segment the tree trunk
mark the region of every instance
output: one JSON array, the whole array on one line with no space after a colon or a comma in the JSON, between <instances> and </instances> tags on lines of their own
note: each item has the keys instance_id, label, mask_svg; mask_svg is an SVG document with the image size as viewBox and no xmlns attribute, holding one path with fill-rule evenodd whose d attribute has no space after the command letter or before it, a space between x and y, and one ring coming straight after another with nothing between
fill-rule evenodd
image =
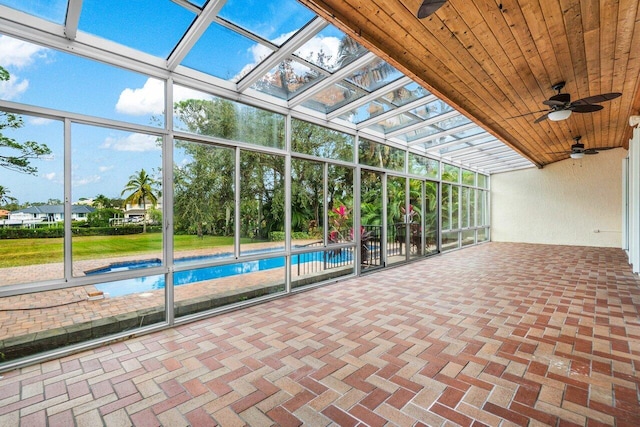
<instances>
[{"instance_id":1,"label":"tree trunk","mask_svg":"<svg viewBox=\"0 0 640 427\"><path fill-rule=\"evenodd\" d=\"M225 236L227 236L230 234L229 231L229 225L231 218L231 210L229 206L226 206L225 217Z\"/></svg>"},{"instance_id":2,"label":"tree trunk","mask_svg":"<svg viewBox=\"0 0 640 427\"><path fill-rule=\"evenodd\" d=\"M146 205L143 201L143 233L146 233L146 219L147 213L146 209Z\"/></svg>"}]
</instances>

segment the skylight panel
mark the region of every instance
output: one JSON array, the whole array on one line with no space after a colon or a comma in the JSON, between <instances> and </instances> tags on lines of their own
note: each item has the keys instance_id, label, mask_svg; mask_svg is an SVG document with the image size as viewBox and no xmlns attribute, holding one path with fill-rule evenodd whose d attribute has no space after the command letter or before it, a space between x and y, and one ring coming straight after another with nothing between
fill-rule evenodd
<instances>
[{"instance_id":1,"label":"skylight panel","mask_svg":"<svg viewBox=\"0 0 640 427\"><path fill-rule=\"evenodd\" d=\"M472 147L480 146L486 143L493 141L498 141L493 135L487 133L487 135L483 137L477 138L470 140L465 139L464 142L460 142L459 144L449 146L440 150L440 153L443 154L447 153L450 154L454 154L455 151L467 148Z\"/></svg>"},{"instance_id":2,"label":"skylight panel","mask_svg":"<svg viewBox=\"0 0 640 427\"><path fill-rule=\"evenodd\" d=\"M381 114L392 110L396 107L400 107L408 103L424 97L431 94L416 83L413 82L409 84L388 92L373 101L353 109L341 115L340 118L358 124L362 122L376 117ZM441 101L436 101L426 105L418 107L409 112L424 119L429 117L426 110L435 112L431 116L436 115L436 113L454 110L445 103ZM445 106L450 109L445 111Z\"/></svg>"},{"instance_id":3,"label":"skylight panel","mask_svg":"<svg viewBox=\"0 0 640 427\"><path fill-rule=\"evenodd\" d=\"M369 92L372 92L399 78L403 76L403 74L385 61L379 58L361 68L353 73L348 77L345 80L362 88Z\"/></svg>"},{"instance_id":4,"label":"skylight panel","mask_svg":"<svg viewBox=\"0 0 640 427\"><path fill-rule=\"evenodd\" d=\"M254 34L279 46L288 40L294 34L315 17L315 14L295 0L228 0L220 12L218 16Z\"/></svg>"},{"instance_id":5,"label":"skylight panel","mask_svg":"<svg viewBox=\"0 0 640 427\"><path fill-rule=\"evenodd\" d=\"M371 126L372 129L385 133L391 132L419 122L417 118L411 115L402 113L388 118Z\"/></svg>"},{"instance_id":6,"label":"skylight panel","mask_svg":"<svg viewBox=\"0 0 640 427\"><path fill-rule=\"evenodd\" d=\"M454 134L452 136L457 139L467 138L472 136L481 134L486 132L484 129L478 126L479 127L472 127L470 128Z\"/></svg>"},{"instance_id":7,"label":"skylight panel","mask_svg":"<svg viewBox=\"0 0 640 427\"><path fill-rule=\"evenodd\" d=\"M399 136L399 138L404 140L408 142L414 141L418 139L430 136L442 131L436 127L430 126L425 126L420 128L406 133Z\"/></svg>"},{"instance_id":8,"label":"skylight panel","mask_svg":"<svg viewBox=\"0 0 640 427\"><path fill-rule=\"evenodd\" d=\"M300 48L294 52L294 55L311 63L327 71L332 73L347 65L356 59L368 52L365 48L348 36L333 26L329 25L306 43Z\"/></svg>"},{"instance_id":9,"label":"skylight panel","mask_svg":"<svg viewBox=\"0 0 640 427\"><path fill-rule=\"evenodd\" d=\"M136 1L114 0L109 1L95 0L84 0L79 23L79 30L83 31L162 58L167 58L195 18L195 14L169 0L143 1Z\"/></svg>"},{"instance_id":10,"label":"skylight panel","mask_svg":"<svg viewBox=\"0 0 640 427\"><path fill-rule=\"evenodd\" d=\"M298 62L291 59L287 59L271 70L255 83L251 87L262 92L276 96L282 99L289 100L298 93L324 77L316 71Z\"/></svg>"},{"instance_id":11,"label":"skylight panel","mask_svg":"<svg viewBox=\"0 0 640 427\"><path fill-rule=\"evenodd\" d=\"M441 121L433 125L442 131L446 131L466 124L471 123L471 120L466 117L462 115L457 115L457 116Z\"/></svg>"},{"instance_id":12,"label":"skylight panel","mask_svg":"<svg viewBox=\"0 0 640 427\"><path fill-rule=\"evenodd\" d=\"M334 110L366 95L367 93L363 90L354 86L342 83L337 83L324 89L318 93L309 100L303 103L302 105L324 113L329 113Z\"/></svg>"},{"instance_id":13,"label":"skylight panel","mask_svg":"<svg viewBox=\"0 0 640 427\"><path fill-rule=\"evenodd\" d=\"M402 106L417 99L419 99L430 95L430 92L425 89L413 81L412 83L406 85L401 88L391 91L383 96L382 98L387 101L398 107Z\"/></svg>"},{"instance_id":14,"label":"skylight panel","mask_svg":"<svg viewBox=\"0 0 640 427\"><path fill-rule=\"evenodd\" d=\"M448 134L440 136L436 136L436 138L429 140L424 143L425 148L428 148L447 143L457 140L469 137L480 134L486 132L482 128L475 126L468 129L452 134Z\"/></svg>"},{"instance_id":15,"label":"skylight panel","mask_svg":"<svg viewBox=\"0 0 640 427\"><path fill-rule=\"evenodd\" d=\"M424 120L435 117L454 110L451 106L440 100L437 100L430 103L418 107L411 110L409 112L416 115Z\"/></svg>"},{"instance_id":16,"label":"skylight panel","mask_svg":"<svg viewBox=\"0 0 640 427\"><path fill-rule=\"evenodd\" d=\"M184 59L182 65L214 76L222 79L237 82L274 51L266 46L258 43L218 24L212 23Z\"/></svg>"},{"instance_id":17,"label":"skylight panel","mask_svg":"<svg viewBox=\"0 0 640 427\"><path fill-rule=\"evenodd\" d=\"M376 100L368 103L357 108L351 110L339 116L339 117L343 119L357 124L369 119L376 117L381 114L391 110L392 108L390 104L386 102L380 102Z\"/></svg>"},{"instance_id":18,"label":"skylight panel","mask_svg":"<svg viewBox=\"0 0 640 427\"><path fill-rule=\"evenodd\" d=\"M44 19L58 24L63 25L65 22L67 6L67 0L32 1L18 0L0 0L0 4Z\"/></svg>"}]
</instances>

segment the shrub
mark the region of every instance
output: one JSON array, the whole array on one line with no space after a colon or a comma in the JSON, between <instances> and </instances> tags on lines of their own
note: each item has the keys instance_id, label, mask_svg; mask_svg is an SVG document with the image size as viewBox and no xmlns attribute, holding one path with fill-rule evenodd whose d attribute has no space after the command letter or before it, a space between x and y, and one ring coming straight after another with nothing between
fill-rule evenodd
<instances>
[{"instance_id":1,"label":"shrub","mask_svg":"<svg viewBox=\"0 0 640 427\"><path fill-rule=\"evenodd\" d=\"M269 241L284 241L285 237L285 233L281 231L273 231L269 233ZM307 239L311 238L307 232L292 232L292 239L296 240L300 239Z\"/></svg>"},{"instance_id":2,"label":"shrub","mask_svg":"<svg viewBox=\"0 0 640 427\"><path fill-rule=\"evenodd\" d=\"M54 226L56 227L22 228L12 228L8 227L0 228L0 239L15 239L38 238L60 238L64 237L64 227ZM119 227L84 227L84 223L82 227L72 226L72 234L75 236L90 236L125 235L142 233L143 229L141 225L131 225ZM162 232L162 226L149 226L146 233L155 233Z\"/></svg>"},{"instance_id":3,"label":"shrub","mask_svg":"<svg viewBox=\"0 0 640 427\"><path fill-rule=\"evenodd\" d=\"M21 228L5 227L0 229L0 239L14 239L37 238L59 238L64 236L64 230L62 227L30 228Z\"/></svg>"}]
</instances>

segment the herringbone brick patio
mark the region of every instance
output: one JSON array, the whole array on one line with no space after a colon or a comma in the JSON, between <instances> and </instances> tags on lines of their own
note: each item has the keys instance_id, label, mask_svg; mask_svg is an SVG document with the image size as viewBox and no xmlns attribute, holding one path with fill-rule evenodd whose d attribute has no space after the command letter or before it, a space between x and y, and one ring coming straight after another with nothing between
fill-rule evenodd
<instances>
[{"instance_id":1,"label":"herringbone brick patio","mask_svg":"<svg viewBox=\"0 0 640 427\"><path fill-rule=\"evenodd\" d=\"M0 382L0 426L188 426L289 426L305 425L384 426L512 426L640 426L640 279L632 274L621 249L498 243L490 243L338 283L263 304L4 374Z\"/></svg>"}]
</instances>

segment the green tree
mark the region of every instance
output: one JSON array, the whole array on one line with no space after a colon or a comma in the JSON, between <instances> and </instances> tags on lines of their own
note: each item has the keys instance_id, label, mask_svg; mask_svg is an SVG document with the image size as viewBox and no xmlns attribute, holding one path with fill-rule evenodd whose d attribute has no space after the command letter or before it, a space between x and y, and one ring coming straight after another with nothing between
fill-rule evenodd
<instances>
[{"instance_id":1,"label":"green tree","mask_svg":"<svg viewBox=\"0 0 640 427\"><path fill-rule=\"evenodd\" d=\"M0 205L7 205L15 203L17 199L9 195L10 191L6 188L5 187L0 185Z\"/></svg>"},{"instance_id":2,"label":"green tree","mask_svg":"<svg viewBox=\"0 0 640 427\"><path fill-rule=\"evenodd\" d=\"M116 206L111 199L106 196L102 194L99 194L93 199L92 206L98 208L96 209L112 208Z\"/></svg>"},{"instance_id":3,"label":"green tree","mask_svg":"<svg viewBox=\"0 0 640 427\"><path fill-rule=\"evenodd\" d=\"M401 171L404 169L404 150L403 150L368 140L360 137L358 150L359 152L359 163L371 166L394 170Z\"/></svg>"},{"instance_id":4,"label":"green tree","mask_svg":"<svg viewBox=\"0 0 640 427\"><path fill-rule=\"evenodd\" d=\"M241 205L241 235L250 237L257 228L257 236L264 239L271 231L284 231L284 157L249 151L242 151L240 165L241 185L240 191Z\"/></svg>"},{"instance_id":5,"label":"green tree","mask_svg":"<svg viewBox=\"0 0 640 427\"><path fill-rule=\"evenodd\" d=\"M129 180L121 194L130 193L125 199L125 203L142 205L143 211L143 233L146 233L147 213L147 203L154 207L157 203L160 192L158 188L160 183L152 177L143 169L142 169L129 177Z\"/></svg>"},{"instance_id":6,"label":"green tree","mask_svg":"<svg viewBox=\"0 0 640 427\"><path fill-rule=\"evenodd\" d=\"M122 217L122 210L115 208L99 208L92 212L87 215L87 225L90 227L107 227L111 225L110 220L114 218Z\"/></svg>"},{"instance_id":7,"label":"green tree","mask_svg":"<svg viewBox=\"0 0 640 427\"><path fill-rule=\"evenodd\" d=\"M234 199L233 187L235 158L233 150L194 143L179 142L178 146L183 149L191 161L183 165L174 167L174 217L177 230L194 233L200 238L205 234L218 234L231 235L233 231L232 223L233 219Z\"/></svg>"},{"instance_id":8,"label":"green tree","mask_svg":"<svg viewBox=\"0 0 640 427\"><path fill-rule=\"evenodd\" d=\"M292 159L292 177L291 181L292 195L292 215L291 219L292 231L308 231L324 225L322 220L321 222L323 191L323 163L304 160Z\"/></svg>"},{"instance_id":9,"label":"green tree","mask_svg":"<svg viewBox=\"0 0 640 427\"><path fill-rule=\"evenodd\" d=\"M177 142L177 147L183 150L189 161L183 164L174 166L174 214L176 229L198 235L222 233L232 236L234 228L235 191L239 191L241 199L241 236L252 236L258 228L258 234L265 236L271 231L282 231L284 227L284 163L282 157L258 153L243 149L241 153L241 182L239 190L235 188L235 154L233 150L217 146L186 142ZM175 110L178 118L190 132L224 139L280 148L284 146L284 120L282 116L256 108L216 98L211 100L187 100L176 103Z\"/></svg>"},{"instance_id":10,"label":"green tree","mask_svg":"<svg viewBox=\"0 0 640 427\"><path fill-rule=\"evenodd\" d=\"M353 136L331 129L300 120L292 119L292 147L294 151L319 157L349 161L353 161L353 150L354 140Z\"/></svg>"},{"instance_id":11,"label":"green tree","mask_svg":"<svg viewBox=\"0 0 640 427\"><path fill-rule=\"evenodd\" d=\"M198 134L229 139L234 139L238 131L238 124L237 115L233 102L222 99L216 98L212 100L190 99L175 103L175 112L190 132L193 132Z\"/></svg>"},{"instance_id":12,"label":"green tree","mask_svg":"<svg viewBox=\"0 0 640 427\"><path fill-rule=\"evenodd\" d=\"M234 232L232 227L234 203L235 156L233 150L224 148L189 142L177 142L177 147L183 149L190 161L180 166L174 166L174 217L177 230L195 234L202 238L204 234L215 234L219 232L225 235L230 235ZM176 103L175 110L178 117L187 127L190 132L228 139L236 139L238 132L238 115L233 103L223 99L205 100L190 99Z\"/></svg>"},{"instance_id":13,"label":"green tree","mask_svg":"<svg viewBox=\"0 0 640 427\"><path fill-rule=\"evenodd\" d=\"M31 164L32 160L51 154L51 150L44 144L41 144L34 141L17 142L14 138L7 137L2 132L3 129L18 129L24 126L24 124L21 117L15 114L0 111L0 167L19 172L35 175L37 172L37 168ZM8 71L0 66L0 81L7 81L11 78Z\"/></svg>"},{"instance_id":14,"label":"green tree","mask_svg":"<svg viewBox=\"0 0 640 427\"><path fill-rule=\"evenodd\" d=\"M149 218L152 224L157 225L162 224L163 217L162 215L162 211L153 207L149 209Z\"/></svg>"}]
</instances>

